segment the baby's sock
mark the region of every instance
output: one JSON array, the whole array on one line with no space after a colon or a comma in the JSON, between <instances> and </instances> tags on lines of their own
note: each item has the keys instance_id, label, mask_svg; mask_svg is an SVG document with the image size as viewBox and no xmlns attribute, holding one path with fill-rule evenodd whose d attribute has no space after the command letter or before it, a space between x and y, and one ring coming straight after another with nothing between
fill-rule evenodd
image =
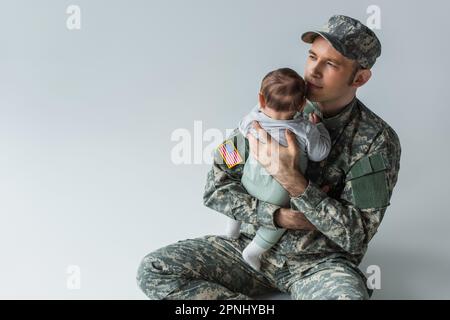
<instances>
[{"instance_id":1,"label":"baby's sock","mask_svg":"<svg viewBox=\"0 0 450 320\"><path fill-rule=\"evenodd\" d=\"M260 264L261 266L260 258L261 254L265 252L267 250L263 248L262 248L253 240L247 246L243 251L242 254L244 260L253 268L258 271L260 270Z\"/></svg>"},{"instance_id":2,"label":"baby's sock","mask_svg":"<svg viewBox=\"0 0 450 320\"><path fill-rule=\"evenodd\" d=\"M241 222L230 218L227 224L226 232L225 236L231 239L238 239L240 234L240 232Z\"/></svg>"}]
</instances>

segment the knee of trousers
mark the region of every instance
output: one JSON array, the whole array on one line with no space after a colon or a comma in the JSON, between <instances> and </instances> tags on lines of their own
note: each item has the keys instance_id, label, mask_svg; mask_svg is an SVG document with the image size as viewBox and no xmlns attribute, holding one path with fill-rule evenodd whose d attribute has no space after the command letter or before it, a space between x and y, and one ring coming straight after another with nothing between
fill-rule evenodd
<instances>
[{"instance_id":1,"label":"knee of trousers","mask_svg":"<svg viewBox=\"0 0 450 320\"><path fill-rule=\"evenodd\" d=\"M150 253L143 258L138 268L136 278L139 288L151 299L159 300L163 299L175 289L182 285L181 280L181 275L175 266L174 267L163 261L168 261L157 251Z\"/></svg>"},{"instance_id":2,"label":"knee of trousers","mask_svg":"<svg viewBox=\"0 0 450 320\"><path fill-rule=\"evenodd\" d=\"M363 279L359 278L359 276L355 274L353 278L343 282L337 282L332 286L328 288L325 293L326 299L333 300L369 300L369 293Z\"/></svg>"}]
</instances>

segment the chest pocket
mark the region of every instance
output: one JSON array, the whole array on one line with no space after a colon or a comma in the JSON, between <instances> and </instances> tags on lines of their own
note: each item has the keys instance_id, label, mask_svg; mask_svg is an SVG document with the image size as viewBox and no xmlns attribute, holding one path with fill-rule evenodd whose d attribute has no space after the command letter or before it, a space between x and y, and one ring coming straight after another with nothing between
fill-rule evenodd
<instances>
[{"instance_id":1,"label":"chest pocket","mask_svg":"<svg viewBox=\"0 0 450 320\"><path fill-rule=\"evenodd\" d=\"M348 177L348 181L350 181L352 194L355 206L361 209L385 207L389 204L389 192L387 184L386 170L388 169L387 162L381 154L374 154L376 155L367 156L357 161L350 170Z\"/></svg>"}]
</instances>

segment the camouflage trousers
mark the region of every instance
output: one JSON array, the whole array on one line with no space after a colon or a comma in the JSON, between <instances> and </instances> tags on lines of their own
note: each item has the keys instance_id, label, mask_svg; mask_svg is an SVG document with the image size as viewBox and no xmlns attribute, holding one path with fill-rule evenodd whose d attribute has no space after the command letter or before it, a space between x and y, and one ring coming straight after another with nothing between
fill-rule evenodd
<instances>
[{"instance_id":1,"label":"camouflage trousers","mask_svg":"<svg viewBox=\"0 0 450 320\"><path fill-rule=\"evenodd\" d=\"M184 240L159 249L144 257L138 269L137 276L137 282L142 291L151 299L177 299L181 300L190 299L200 300L207 299L247 300L259 295L280 292L289 293L292 299L368 299L369 295L363 278L358 272L340 259L331 260L308 269L304 272L296 272L295 268L286 263L280 268L261 258L261 271L255 271L242 259L241 252L251 239L242 236L237 240L230 240L217 236L206 236L200 238Z\"/></svg>"}]
</instances>

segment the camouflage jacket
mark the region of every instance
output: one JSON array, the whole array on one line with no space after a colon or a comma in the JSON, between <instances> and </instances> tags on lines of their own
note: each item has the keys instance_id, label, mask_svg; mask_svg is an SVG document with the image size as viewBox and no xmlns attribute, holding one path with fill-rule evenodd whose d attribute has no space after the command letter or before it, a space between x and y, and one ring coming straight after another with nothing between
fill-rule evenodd
<instances>
[{"instance_id":1,"label":"camouflage jacket","mask_svg":"<svg viewBox=\"0 0 450 320\"><path fill-rule=\"evenodd\" d=\"M320 162L309 162L305 176L310 181L304 193L290 201L291 208L303 212L306 217L318 229L314 231L294 230L287 230L279 241L267 254L267 260L281 266L287 259L307 262L311 265L322 259L333 257L343 257L358 265L365 253L369 242L377 231L388 206L399 173L401 148L398 136L390 126L355 98L352 102L337 115L323 120L332 140L332 148L328 157ZM203 200L206 206L242 222L241 232L252 239L258 226L276 229L272 215L280 207L257 199L247 193L241 182L243 163L229 169L216 150L213 167L208 174ZM243 158L247 159L249 152L248 140L235 129L227 139L232 141ZM332 189L325 194L320 188L326 184ZM311 104L304 110L305 117L312 111Z\"/></svg>"}]
</instances>

